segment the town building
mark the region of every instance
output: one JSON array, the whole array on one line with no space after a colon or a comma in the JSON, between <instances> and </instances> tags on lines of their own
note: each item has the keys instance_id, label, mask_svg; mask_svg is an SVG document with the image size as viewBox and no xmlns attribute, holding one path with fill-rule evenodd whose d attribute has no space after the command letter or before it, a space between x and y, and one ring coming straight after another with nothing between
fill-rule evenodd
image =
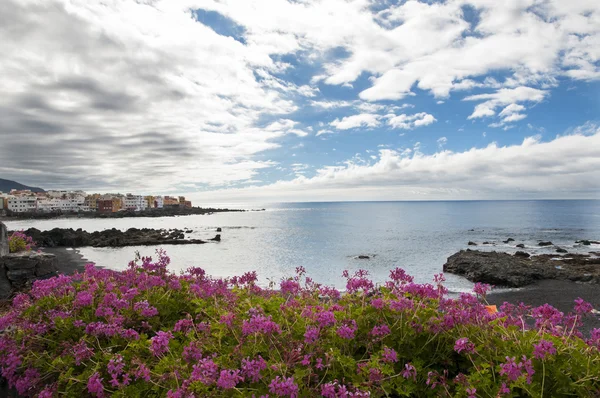
<instances>
[{"instance_id":1,"label":"town building","mask_svg":"<svg viewBox=\"0 0 600 398\"><path fill-rule=\"evenodd\" d=\"M139 211L147 209L147 202L142 195L137 195L127 194L123 199L123 207L127 210Z\"/></svg>"},{"instance_id":2,"label":"town building","mask_svg":"<svg viewBox=\"0 0 600 398\"><path fill-rule=\"evenodd\" d=\"M155 199L155 197L151 195L147 196L145 196L144 199L146 201L147 207L151 209L156 208Z\"/></svg>"},{"instance_id":3,"label":"town building","mask_svg":"<svg viewBox=\"0 0 600 398\"><path fill-rule=\"evenodd\" d=\"M8 199L8 204L7 208L9 211L17 213L34 212L37 210L37 198L34 196L13 196Z\"/></svg>"},{"instance_id":4,"label":"town building","mask_svg":"<svg viewBox=\"0 0 600 398\"><path fill-rule=\"evenodd\" d=\"M179 204L179 199L175 197L168 196L164 196L163 202L163 206L166 207L178 206Z\"/></svg>"}]
</instances>

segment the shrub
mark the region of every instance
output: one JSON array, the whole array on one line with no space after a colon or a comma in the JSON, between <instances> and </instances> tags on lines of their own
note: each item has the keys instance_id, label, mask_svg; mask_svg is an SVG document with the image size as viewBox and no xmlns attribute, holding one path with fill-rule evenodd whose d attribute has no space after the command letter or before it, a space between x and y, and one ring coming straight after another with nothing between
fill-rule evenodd
<instances>
[{"instance_id":1,"label":"shrub","mask_svg":"<svg viewBox=\"0 0 600 398\"><path fill-rule=\"evenodd\" d=\"M8 237L9 249L9 253L15 253L27 251L31 251L32 247L35 246L35 243L31 237L26 235L21 231L15 231Z\"/></svg>"},{"instance_id":2,"label":"shrub","mask_svg":"<svg viewBox=\"0 0 600 398\"><path fill-rule=\"evenodd\" d=\"M476 285L476 295L462 294L457 298L449 298L439 275L433 284L417 284L400 269L392 270L389 282L376 287L362 270L353 275L346 272L347 288L344 294L306 278L301 267L294 278L282 281L280 290L259 288L253 271L230 279L212 279L200 268L191 268L179 276L168 271L169 258L161 251L156 262L144 257L121 273L88 265L84 273L35 282L30 292L16 296L9 311L0 318L0 363L2 375L24 396L158 397L231 396L281 397L440 396L465 397L594 395L600 393L600 330L595 329L587 340L578 330L583 315L592 310L586 302L577 301L574 314L565 315L548 305L536 308L506 304L496 313L489 313L481 302L488 286Z\"/></svg>"}]
</instances>

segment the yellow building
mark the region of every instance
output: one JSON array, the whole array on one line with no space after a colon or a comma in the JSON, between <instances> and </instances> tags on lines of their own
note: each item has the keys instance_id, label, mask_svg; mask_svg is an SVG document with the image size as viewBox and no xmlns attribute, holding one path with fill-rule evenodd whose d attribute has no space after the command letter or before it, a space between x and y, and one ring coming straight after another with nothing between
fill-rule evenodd
<instances>
[{"instance_id":1,"label":"yellow building","mask_svg":"<svg viewBox=\"0 0 600 398\"><path fill-rule=\"evenodd\" d=\"M90 194L92 195L87 195L85 198L84 205L90 207L88 208L92 211L96 211L98 206L98 204L97 206L98 200L103 196L100 194Z\"/></svg>"},{"instance_id":2,"label":"yellow building","mask_svg":"<svg viewBox=\"0 0 600 398\"><path fill-rule=\"evenodd\" d=\"M147 204L147 207L150 208L155 208L155 198L156 197L148 195L150 196L145 196L144 198Z\"/></svg>"}]
</instances>

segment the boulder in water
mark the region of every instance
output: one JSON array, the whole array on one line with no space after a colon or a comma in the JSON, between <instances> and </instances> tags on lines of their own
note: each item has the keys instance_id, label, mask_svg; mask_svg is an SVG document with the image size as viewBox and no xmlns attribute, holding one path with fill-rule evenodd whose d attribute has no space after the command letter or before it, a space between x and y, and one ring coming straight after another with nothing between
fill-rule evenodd
<instances>
[{"instance_id":1,"label":"boulder in water","mask_svg":"<svg viewBox=\"0 0 600 398\"><path fill-rule=\"evenodd\" d=\"M538 245L543 247L544 246L551 246L554 244L550 241L540 241Z\"/></svg>"}]
</instances>

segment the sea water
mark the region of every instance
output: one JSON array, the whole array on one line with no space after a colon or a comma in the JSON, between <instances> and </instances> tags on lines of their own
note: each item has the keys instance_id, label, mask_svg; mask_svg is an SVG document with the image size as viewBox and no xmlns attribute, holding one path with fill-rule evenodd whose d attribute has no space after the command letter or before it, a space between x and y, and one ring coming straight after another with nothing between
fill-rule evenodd
<instances>
[{"instance_id":1,"label":"sea water","mask_svg":"<svg viewBox=\"0 0 600 398\"><path fill-rule=\"evenodd\" d=\"M265 208L265 211L236 212L174 217L102 219L69 218L46 220L23 220L6 222L11 230L33 227L44 230L60 227L93 231L114 228L125 230L129 228L175 228L193 230L185 237L202 239L213 238L219 226L222 240L201 245L163 246L172 260L171 269L176 272L192 266L203 267L211 276L220 277L238 275L251 270L257 271L262 285L292 275L296 267L303 266L315 281L343 288L346 282L341 276L344 270L367 269L375 282L384 282L393 267L402 267L419 282L432 281L434 274L441 273L447 257L467 246L467 241L496 243L478 249L514 252L516 244L523 243L531 254L552 253L556 247L538 247L539 240L551 241L571 252L600 251L600 245L582 246L574 243L578 239L600 240L600 200L537 200L533 201L446 201L424 202L347 202L266 204L235 206L251 209ZM84 257L100 266L123 270L138 251L141 255L153 255L159 247L89 248L78 249ZM448 287L454 292L470 290L472 284L459 276L446 275ZM514 238L515 242L502 243L508 238ZM359 259L358 255L369 256L369 259Z\"/></svg>"}]
</instances>

